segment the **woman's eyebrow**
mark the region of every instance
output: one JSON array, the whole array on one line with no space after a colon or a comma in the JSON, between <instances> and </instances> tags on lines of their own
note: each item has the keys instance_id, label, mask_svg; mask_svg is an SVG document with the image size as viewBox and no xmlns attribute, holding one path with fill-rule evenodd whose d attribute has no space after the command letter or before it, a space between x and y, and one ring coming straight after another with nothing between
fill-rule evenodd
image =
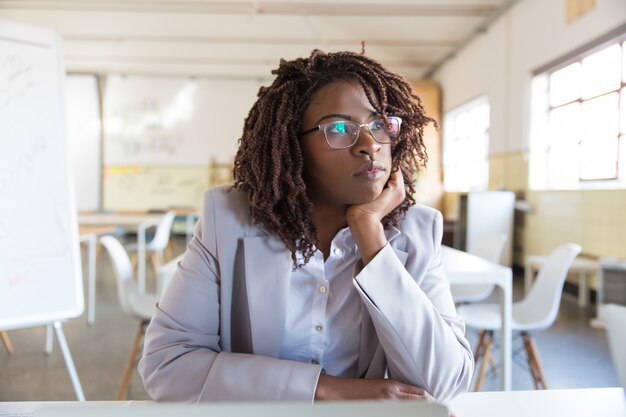
<instances>
[{"instance_id":1,"label":"woman's eyebrow","mask_svg":"<svg viewBox=\"0 0 626 417\"><path fill-rule=\"evenodd\" d=\"M340 118L348 120L352 120L352 118L350 115L340 114L330 114L324 116L317 121L316 124L319 124L322 120L330 118Z\"/></svg>"}]
</instances>

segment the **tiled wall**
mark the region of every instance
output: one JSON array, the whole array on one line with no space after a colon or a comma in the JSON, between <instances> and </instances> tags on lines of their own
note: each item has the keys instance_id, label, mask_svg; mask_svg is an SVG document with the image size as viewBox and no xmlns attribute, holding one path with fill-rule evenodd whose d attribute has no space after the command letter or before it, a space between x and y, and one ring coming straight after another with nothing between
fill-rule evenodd
<instances>
[{"instance_id":1,"label":"tiled wall","mask_svg":"<svg viewBox=\"0 0 626 417\"><path fill-rule=\"evenodd\" d=\"M527 253L547 253L558 244L570 241L581 245L584 253L595 256L604 256L626 258L626 190L590 190L588 191L531 191L527 192L527 198L535 208L534 213L527 216L525 245Z\"/></svg>"}]
</instances>

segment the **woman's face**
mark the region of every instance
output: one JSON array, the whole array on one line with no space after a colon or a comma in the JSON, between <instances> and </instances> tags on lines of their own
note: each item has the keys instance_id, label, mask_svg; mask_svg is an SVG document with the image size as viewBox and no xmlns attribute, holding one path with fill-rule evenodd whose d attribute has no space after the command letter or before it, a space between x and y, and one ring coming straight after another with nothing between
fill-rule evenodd
<instances>
[{"instance_id":1,"label":"woman's face","mask_svg":"<svg viewBox=\"0 0 626 417\"><path fill-rule=\"evenodd\" d=\"M366 127L361 127L356 144L346 149L335 149L330 147L325 139L324 132L320 130L305 134L300 138L304 160L304 173L309 197L316 208L326 206L330 208L366 203L373 200L380 195L390 175L391 167L391 145L376 142ZM361 85L355 81L337 80L323 87L312 96L311 101L304 114L302 132L324 123L349 120L361 124L366 124L380 117L369 102Z\"/></svg>"}]
</instances>

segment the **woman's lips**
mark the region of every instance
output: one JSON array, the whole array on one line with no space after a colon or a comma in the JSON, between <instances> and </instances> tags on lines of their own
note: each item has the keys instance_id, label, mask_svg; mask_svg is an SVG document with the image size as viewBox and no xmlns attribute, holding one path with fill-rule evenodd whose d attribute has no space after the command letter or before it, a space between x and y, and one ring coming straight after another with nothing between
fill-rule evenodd
<instances>
[{"instance_id":1,"label":"woman's lips","mask_svg":"<svg viewBox=\"0 0 626 417\"><path fill-rule=\"evenodd\" d=\"M363 179L372 181L381 178L384 174L386 170L383 164L379 162L375 161L371 161L364 164L355 172L354 176Z\"/></svg>"}]
</instances>

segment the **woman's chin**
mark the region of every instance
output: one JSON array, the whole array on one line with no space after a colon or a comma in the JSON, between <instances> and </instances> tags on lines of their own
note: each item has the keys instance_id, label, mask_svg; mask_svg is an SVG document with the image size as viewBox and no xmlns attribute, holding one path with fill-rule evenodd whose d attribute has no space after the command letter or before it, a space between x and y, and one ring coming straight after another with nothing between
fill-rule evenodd
<instances>
[{"instance_id":1,"label":"woman's chin","mask_svg":"<svg viewBox=\"0 0 626 417\"><path fill-rule=\"evenodd\" d=\"M382 193L384 187L376 187L360 192L354 196L354 201L352 204L358 205L359 204L366 204L371 202L377 199Z\"/></svg>"}]
</instances>

